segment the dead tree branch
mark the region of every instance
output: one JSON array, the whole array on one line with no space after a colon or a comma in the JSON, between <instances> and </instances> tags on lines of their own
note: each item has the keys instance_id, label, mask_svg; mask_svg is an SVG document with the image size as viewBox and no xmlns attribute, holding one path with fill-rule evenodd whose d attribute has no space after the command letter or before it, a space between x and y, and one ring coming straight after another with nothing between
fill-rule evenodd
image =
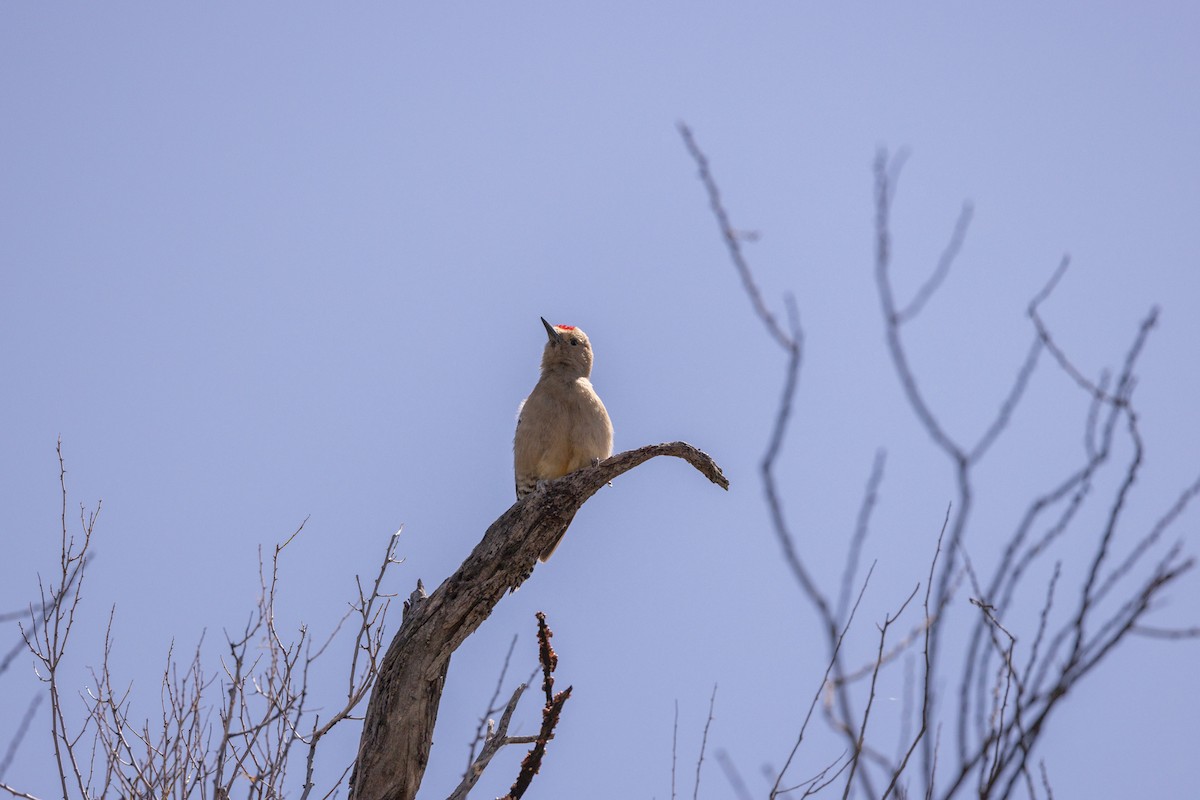
<instances>
[{"instance_id":1,"label":"dead tree branch","mask_svg":"<svg viewBox=\"0 0 1200 800\"><path fill-rule=\"evenodd\" d=\"M482 748L472 761L458 786L449 796L447 800L465 800L496 754L503 747L510 744L529 743L536 741L536 737L509 737L507 733L511 718L527 686L524 682L518 686L503 709L499 722L490 719L486 719L486 732L481 736Z\"/></svg>"},{"instance_id":2,"label":"dead tree branch","mask_svg":"<svg viewBox=\"0 0 1200 800\"><path fill-rule=\"evenodd\" d=\"M571 695L572 686L556 694L553 691L554 678L553 674L557 667L558 660L557 655L549 641L553 634L546 623L544 612L537 612L538 623L539 661L543 670L543 689L546 701L543 711L543 721L539 732L534 741L534 745L523 760L517 777L507 794L500 800L520 800L530 785L533 778L540 770L548 741L552 739L563 707Z\"/></svg>"},{"instance_id":3,"label":"dead tree branch","mask_svg":"<svg viewBox=\"0 0 1200 800\"><path fill-rule=\"evenodd\" d=\"M717 691L717 685L715 684L710 698L710 702L708 714L703 731L702 740L696 767L696 773L693 792L693 800L697 800L701 778L701 770L707 745L709 730L714 717L715 698Z\"/></svg>"},{"instance_id":4,"label":"dead tree branch","mask_svg":"<svg viewBox=\"0 0 1200 800\"><path fill-rule=\"evenodd\" d=\"M683 458L716 485L726 489L729 483L710 456L683 442L649 445L613 456L600 464L543 484L496 520L458 570L427 597L422 589L414 592L406 606L404 618L381 663L379 677L369 702L351 785L351 797L360 800L408 800L416 795L427 762L442 689L452 652L489 616L494 606L530 572L544 548L562 533L583 503L608 482L656 455Z\"/></svg>"}]
</instances>

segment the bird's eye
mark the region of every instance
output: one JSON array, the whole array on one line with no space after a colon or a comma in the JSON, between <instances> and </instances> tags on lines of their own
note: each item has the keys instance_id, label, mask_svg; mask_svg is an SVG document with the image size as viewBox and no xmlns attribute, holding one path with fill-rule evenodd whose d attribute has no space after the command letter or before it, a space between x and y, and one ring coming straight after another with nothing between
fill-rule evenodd
<instances>
[{"instance_id":1,"label":"bird's eye","mask_svg":"<svg viewBox=\"0 0 1200 800\"><path fill-rule=\"evenodd\" d=\"M574 346L578 345L578 339L574 337L572 337L569 341L572 346Z\"/></svg>"}]
</instances>

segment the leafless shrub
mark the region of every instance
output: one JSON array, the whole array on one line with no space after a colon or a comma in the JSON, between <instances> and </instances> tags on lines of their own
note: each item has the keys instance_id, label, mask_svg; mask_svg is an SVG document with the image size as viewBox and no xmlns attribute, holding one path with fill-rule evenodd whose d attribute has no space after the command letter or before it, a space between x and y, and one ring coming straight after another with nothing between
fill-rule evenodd
<instances>
[{"instance_id":1,"label":"leafless shrub","mask_svg":"<svg viewBox=\"0 0 1200 800\"><path fill-rule=\"evenodd\" d=\"M804 341L794 300L787 295L788 327L781 325L760 293L705 156L688 127L680 125L683 142L695 162L731 261L769 338L785 351L784 387L760 469L773 530L797 584L817 614L830 660L824 684L826 723L847 744L846 758L804 782L785 781L812 716L811 706L784 767L776 773L772 797L803 790L806 797L841 780L843 796L905 796L1006 798L1022 787L1029 797L1052 796L1045 767L1033 755L1058 704L1130 634L1179 638L1200 635L1198 628L1164 629L1146 624L1145 617L1166 588L1194 566L1179 543L1162 545L1163 536L1200 490L1200 479L1187 486L1146 532L1130 534L1124 515L1144 454L1133 397L1135 368L1159 313L1153 308L1138 328L1114 377L1087 378L1054 339L1040 311L1067 269L1066 258L1027 308L1033 327L1027 353L994 415L973 440L958 440L946 430L914 371L902 333L933 298L962 247L973 213L965 204L934 270L907 304L897 302L892 284L890 212L903 159L880 151L875 163L875 276L888 351L909 408L955 473L954 498L933 552L925 587L924 617L897 643L887 648L884 640L914 595L883 621L874 662L851 673L844 662L842 642L855 610L847 607L885 463L882 454L875 459L848 552L841 587L821 587L802 555L802 541L787 522L774 471L796 401ZM1028 501L998 560L978 573L966 553L978 487L975 470L1009 425L1044 351L1092 401L1084 423L1084 446L1075 468ZM877 676L920 642L917 674L905 682L918 684L918 702L906 709L897 756L874 743L868 727ZM1061 563L1055 563L1045 584L1030 583L1050 549L1071 527L1077 540L1091 534L1093 543L1083 580L1073 600L1064 600ZM966 599L976 610L960 665L945 646L949 612L961 604L958 593L965 575L973 596ZM1008 617L1021 594L1044 598L1035 621ZM1095 492L1098 475L1106 468L1117 473L1117 490L1107 499ZM944 709L931 687L951 682L958 706ZM1081 513L1087 504L1102 506L1101 523L1094 530ZM953 733L951 754L939 753L940 730L949 725ZM1116 462L1119 442L1132 452L1124 462ZM919 768L909 758L920 748Z\"/></svg>"},{"instance_id":2,"label":"leafless shrub","mask_svg":"<svg viewBox=\"0 0 1200 800\"><path fill-rule=\"evenodd\" d=\"M372 583L357 582L357 596L335 630L323 641L315 642L305 625L292 635L277 629L275 612L281 556L304 526L274 548L268 563L260 556L260 595L243 629L226 637L227 652L217 673L209 674L203 663L201 642L186 662L178 659L172 646L160 681L161 719L138 721L131 716L131 686L120 684L110 668L112 613L99 666L93 669L80 720L74 719L72 699L63 694L61 674L79 607L99 510L81 510L79 534L70 534L65 468L60 445L58 450L62 494L61 559L52 582L39 582L40 598L21 623L23 645L34 657L49 700L52 743L61 797L227 798L237 789L252 798L276 798L288 793L289 768L297 770L293 752L304 753L300 798L307 799L314 790L313 771L319 742L333 727L350 718L377 678L383 627L391 597L382 590L384 576L396 559L397 534L390 537L379 569ZM346 622L353 632L345 699L326 720L311 709L309 674L314 663L327 653ZM0 788L17 797L34 798L35 794L0 782ZM11 753L27 734L28 724L19 727L9 748ZM350 769L347 764L341 779L322 796L331 797Z\"/></svg>"}]
</instances>

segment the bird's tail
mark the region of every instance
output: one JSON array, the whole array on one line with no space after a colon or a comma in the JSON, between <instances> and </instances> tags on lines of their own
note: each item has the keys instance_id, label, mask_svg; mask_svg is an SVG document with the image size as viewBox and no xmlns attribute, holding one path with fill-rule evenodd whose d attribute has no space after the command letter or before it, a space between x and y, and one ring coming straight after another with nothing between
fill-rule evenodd
<instances>
[{"instance_id":1,"label":"bird's tail","mask_svg":"<svg viewBox=\"0 0 1200 800\"><path fill-rule=\"evenodd\" d=\"M561 541L574 517L574 513L566 521L562 531L558 535L542 552L539 557L540 562L547 562Z\"/></svg>"}]
</instances>

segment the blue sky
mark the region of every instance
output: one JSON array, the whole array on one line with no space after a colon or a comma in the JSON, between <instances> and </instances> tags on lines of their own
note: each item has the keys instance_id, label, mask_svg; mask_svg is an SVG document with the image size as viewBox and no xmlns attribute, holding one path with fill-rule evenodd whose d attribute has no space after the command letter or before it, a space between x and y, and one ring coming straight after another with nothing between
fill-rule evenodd
<instances>
[{"instance_id":1,"label":"blue sky","mask_svg":"<svg viewBox=\"0 0 1200 800\"><path fill-rule=\"evenodd\" d=\"M948 429L972 440L992 416L1033 335L1024 307L1068 251L1074 265L1044 310L1060 342L1089 376L1118 365L1141 317L1156 303L1163 313L1138 373L1137 399L1147 448L1124 548L1200 471L1199 374L1200 100L1196 10L1184 3L889 7L706 3L428 6L211 3L197 6L120 3L77 7L8 4L0 12L0 409L1 611L22 606L57 560L57 439L62 436L73 502L104 502L73 663L81 687L100 656L102 623L116 604L114 665L150 714L170 642L189 649L205 630L214 665L221 631L238 626L257 595L256 553L310 520L286 556L280 619L328 631L394 531L405 526L391 590L437 585L512 501L511 440L517 405L535 382L545 318L586 328L596 350L594 381L614 420L617 450L682 438L714 455L734 484L726 495L678 463L648 463L589 501L554 557L454 656L423 797L445 797L461 773L467 745L514 632L522 677L534 666L534 611L547 611L572 699L533 792L539 795L669 797L673 704L679 702L680 783L688 791L713 683L720 685L708 747L725 749L760 797L760 765L781 763L825 664L815 617L789 577L769 528L757 474L784 368L742 295L675 124L686 120L709 155L736 226L761 234L746 250L771 307L795 293L808 338L800 396L779 475L800 547L833 591L875 450L889 458L866 558L879 560L858 623L855 653L870 653L877 623L920 581L953 488L951 471L911 416L887 359L872 276L871 162L879 145L910 150L893 214L897 291L908 297L932 267L966 199L975 217L955 272L907 335L915 368ZM1133 639L1067 701L1041 750L1057 796L1181 796L1193 786L1200 643ZM980 469L983 494L967 550L985 563L1030 497L1077 456L1087 399L1045 359L1011 431ZM1200 579L1189 575L1154 614L1161 625L1196 625ZM37 739L5 778L44 797L54 793ZM21 708L36 686L26 665L0 676L4 709ZM517 750L496 760L479 796L500 794L515 775ZM352 756L357 732L347 729L323 756L332 775ZM1173 531L1191 555L1200 547L1194 510ZM702 796L730 796L719 770L706 760ZM838 741L814 739L811 772L841 751ZM1057 555L1070 567L1091 550L1083 533ZM897 717L901 701L891 695L879 718ZM530 732L539 710L530 702L521 723Z\"/></svg>"}]
</instances>

